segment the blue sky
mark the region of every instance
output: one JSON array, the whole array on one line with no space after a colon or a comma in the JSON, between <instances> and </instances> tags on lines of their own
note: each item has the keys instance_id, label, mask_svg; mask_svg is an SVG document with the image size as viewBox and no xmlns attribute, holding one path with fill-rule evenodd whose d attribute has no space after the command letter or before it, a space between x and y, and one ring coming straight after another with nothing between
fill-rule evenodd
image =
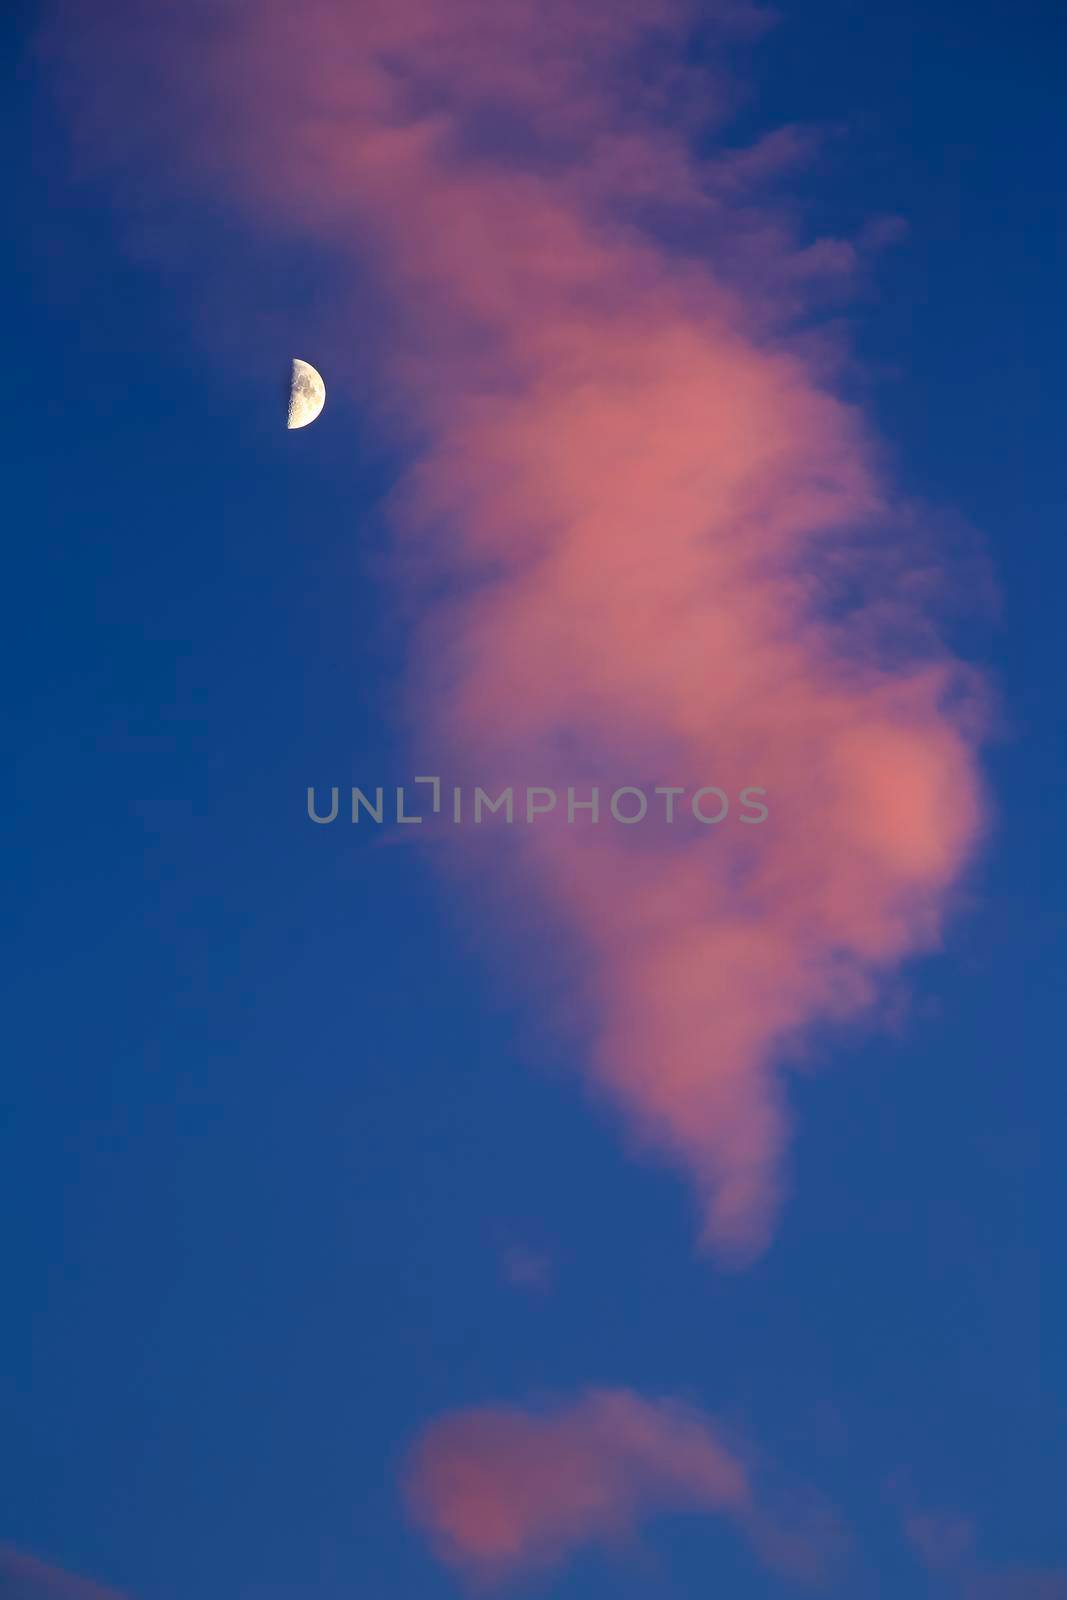
<instances>
[{"instance_id":1,"label":"blue sky","mask_svg":"<svg viewBox=\"0 0 1067 1600\"><path fill-rule=\"evenodd\" d=\"M408 1444L439 1413L604 1385L679 1395L759 1441L784 1484L814 1484L852 1531L853 1553L840 1591L855 1598L956 1594L956 1577L925 1571L900 1529L910 1507L973 1517L983 1570L1064 1570L1064 1369L1061 956L1064 920L1061 598L1064 577L1062 229L1062 19L1051 4L789 5L759 50L738 136L793 121L836 128L826 156L797 186L815 231L853 231L874 213L909 223L850 316L867 408L902 482L977 555L951 625L958 647L993 673L1000 729L985 758L995 822L939 953L906 968L901 1022L819 1035L812 1072L792 1075L788 1198L770 1250L742 1272L697 1254L693 1203L676 1171L633 1146L581 1080L539 1003L424 852L306 824L305 785L400 780L409 772L397 686L408 644L382 574L383 504L398 469L370 408L341 382L296 451L282 429L277 377L291 353L314 358L333 293L328 270L183 188L133 199L89 167L31 43L38 17L25 5L6 41L18 75L3 107L13 248L3 260L11 358L7 679L11 692L9 1047L0 1132L7 1312L0 1324L0 1539L144 1600L448 1596L458 1587L406 1519L396 1480ZM778 1593L724 1523L667 1515L622 1554L595 1548L516 1587L538 1597ZM248 294L221 343L204 336L205 309ZM546 1262L543 1286L510 1281L514 1251Z\"/></svg>"}]
</instances>

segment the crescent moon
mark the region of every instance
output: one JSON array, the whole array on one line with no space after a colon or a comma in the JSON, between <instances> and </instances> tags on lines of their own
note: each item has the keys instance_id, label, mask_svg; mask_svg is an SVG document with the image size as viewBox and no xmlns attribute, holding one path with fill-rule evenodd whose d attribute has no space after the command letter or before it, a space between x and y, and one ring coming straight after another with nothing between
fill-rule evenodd
<instances>
[{"instance_id":1,"label":"crescent moon","mask_svg":"<svg viewBox=\"0 0 1067 1600\"><path fill-rule=\"evenodd\" d=\"M289 396L287 428L291 430L305 427L314 421L320 414L325 403L326 393L324 381L318 371L306 361L293 359Z\"/></svg>"}]
</instances>

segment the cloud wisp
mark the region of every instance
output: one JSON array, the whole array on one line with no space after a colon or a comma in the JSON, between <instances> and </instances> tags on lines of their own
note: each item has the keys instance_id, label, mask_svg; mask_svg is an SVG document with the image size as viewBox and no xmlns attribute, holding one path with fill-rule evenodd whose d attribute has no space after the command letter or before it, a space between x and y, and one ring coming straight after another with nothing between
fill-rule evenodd
<instances>
[{"instance_id":1,"label":"cloud wisp","mask_svg":"<svg viewBox=\"0 0 1067 1600\"><path fill-rule=\"evenodd\" d=\"M0 1588L6 1600L124 1600L117 1591L70 1572L13 1546L0 1544Z\"/></svg>"},{"instance_id":2,"label":"cloud wisp","mask_svg":"<svg viewBox=\"0 0 1067 1600\"><path fill-rule=\"evenodd\" d=\"M804 1527L781 1526L759 1503L750 1467L736 1447L724 1442L712 1421L699 1412L667 1400L650 1400L627 1390L593 1390L553 1409L481 1408L447 1415L428 1427L411 1451L405 1483L409 1510L443 1562L481 1581L497 1582L523 1572L561 1565L581 1546L591 1543L612 1545L631 1538L645 1522L662 1513L686 1511L725 1517L750 1541L762 1562L773 1570L804 1581L818 1577L841 1551L841 1535L828 1514Z\"/></svg>"},{"instance_id":3,"label":"cloud wisp","mask_svg":"<svg viewBox=\"0 0 1067 1600\"><path fill-rule=\"evenodd\" d=\"M959 1600L1067 1600L1067 1568L1008 1566L993 1567L979 1559L977 1528L974 1519L956 1513L912 1508L903 1519L903 1535L923 1568L943 1582Z\"/></svg>"},{"instance_id":4,"label":"cloud wisp","mask_svg":"<svg viewBox=\"0 0 1067 1600\"><path fill-rule=\"evenodd\" d=\"M698 1193L707 1242L746 1255L767 1241L779 1200L786 1127L780 1062L808 1027L863 1010L888 972L939 941L944 915L982 829L969 676L938 647L926 614L938 567L907 561L908 523L860 416L833 391L825 347L796 324L806 304L856 270L856 248L794 240L786 210L759 188L811 154L795 129L696 159L694 132L723 122L738 92L729 70L695 71L689 10L680 0L307 0L297 13L283 0L190 0L179 19L123 1L105 31L87 0L60 0L47 48L68 67L87 138L130 164L163 153L261 218L311 241L362 283L373 276L389 315L376 366L382 412L406 441L411 464L394 497L397 579L413 601L414 719L420 754L503 783L598 783L623 770L687 789L761 784L773 808L768 826L724 837L707 828L552 830L513 842L516 881L560 931L589 1040L585 1070L640 1140L684 1168ZM758 14L732 4L700 9L705 31L725 37L759 27ZM152 94L143 151L128 150L129 104L113 87L125 67L132 98ZM375 345L357 302L338 338ZM96 85L90 65L106 30L109 79Z\"/></svg>"}]
</instances>

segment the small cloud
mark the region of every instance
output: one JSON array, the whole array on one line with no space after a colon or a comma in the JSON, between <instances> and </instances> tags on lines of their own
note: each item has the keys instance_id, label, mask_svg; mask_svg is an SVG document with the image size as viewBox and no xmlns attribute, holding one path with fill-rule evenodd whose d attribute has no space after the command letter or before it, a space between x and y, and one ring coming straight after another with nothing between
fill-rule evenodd
<instances>
[{"instance_id":1,"label":"small cloud","mask_svg":"<svg viewBox=\"0 0 1067 1600\"><path fill-rule=\"evenodd\" d=\"M972 1557L975 1543L975 1529L971 1519L957 1514L933 1513L915 1513L906 1518L904 1524L905 1536L926 1567L933 1571L953 1570Z\"/></svg>"},{"instance_id":2,"label":"small cloud","mask_svg":"<svg viewBox=\"0 0 1067 1600\"><path fill-rule=\"evenodd\" d=\"M891 1493L906 1503L902 1523L904 1536L928 1572L950 1580L952 1593L960 1600L1067 1600L1067 1570L1060 1568L983 1567L978 1558L976 1525L970 1517L953 1512L906 1509L911 1496L905 1480L899 1477L890 1484Z\"/></svg>"},{"instance_id":3,"label":"small cloud","mask_svg":"<svg viewBox=\"0 0 1067 1600\"><path fill-rule=\"evenodd\" d=\"M534 1251L522 1246L512 1246L504 1252L502 1266L506 1281L516 1288L537 1293L545 1293L551 1288L553 1279L553 1262L546 1253Z\"/></svg>"},{"instance_id":4,"label":"small cloud","mask_svg":"<svg viewBox=\"0 0 1067 1600\"><path fill-rule=\"evenodd\" d=\"M769 1569L806 1579L819 1575L841 1544L840 1528L832 1511L804 1496L801 1516L784 1519L767 1510L755 1491L749 1462L708 1416L670 1400L644 1398L629 1390L588 1391L571 1403L548 1409L476 1408L445 1416L430 1425L412 1449L405 1486L410 1512L443 1562L479 1579L492 1581L560 1565L583 1544L613 1542L663 1512L691 1510L724 1516L734 1522Z\"/></svg>"},{"instance_id":5,"label":"small cloud","mask_svg":"<svg viewBox=\"0 0 1067 1600\"><path fill-rule=\"evenodd\" d=\"M47 1562L10 1545L0 1545L0 1592L5 1600L124 1600L119 1592Z\"/></svg>"},{"instance_id":6,"label":"small cloud","mask_svg":"<svg viewBox=\"0 0 1067 1600\"><path fill-rule=\"evenodd\" d=\"M1012 1569L978 1576L964 1589L966 1600L1067 1600L1067 1570Z\"/></svg>"},{"instance_id":7,"label":"small cloud","mask_svg":"<svg viewBox=\"0 0 1067 1600\"><path fill-rule=\"evenodd\" d=\"M858 241L859 248L865 252L875 252L902 242L910 234L910 225L904 217L895 215L887 215L872 219L861 230Z\"/></svg>"}]
</instances>

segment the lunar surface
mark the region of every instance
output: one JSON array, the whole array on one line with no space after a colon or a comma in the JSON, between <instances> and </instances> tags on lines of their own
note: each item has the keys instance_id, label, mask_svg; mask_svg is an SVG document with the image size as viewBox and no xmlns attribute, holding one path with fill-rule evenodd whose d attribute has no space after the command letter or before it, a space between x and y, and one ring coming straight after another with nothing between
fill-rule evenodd
<instances>
[{"instance_id":1,"label":"lunar surface","mask_svg":"<svg viewBox=\"0 0 1067 1600\"><path fill-rule=\"evenodd\" d=\"M325 403L325 384L319 372L307 362L294 358L292 365L287 426L290 430L305 427L318 417Z\"/></svg>"}]
</instances>

